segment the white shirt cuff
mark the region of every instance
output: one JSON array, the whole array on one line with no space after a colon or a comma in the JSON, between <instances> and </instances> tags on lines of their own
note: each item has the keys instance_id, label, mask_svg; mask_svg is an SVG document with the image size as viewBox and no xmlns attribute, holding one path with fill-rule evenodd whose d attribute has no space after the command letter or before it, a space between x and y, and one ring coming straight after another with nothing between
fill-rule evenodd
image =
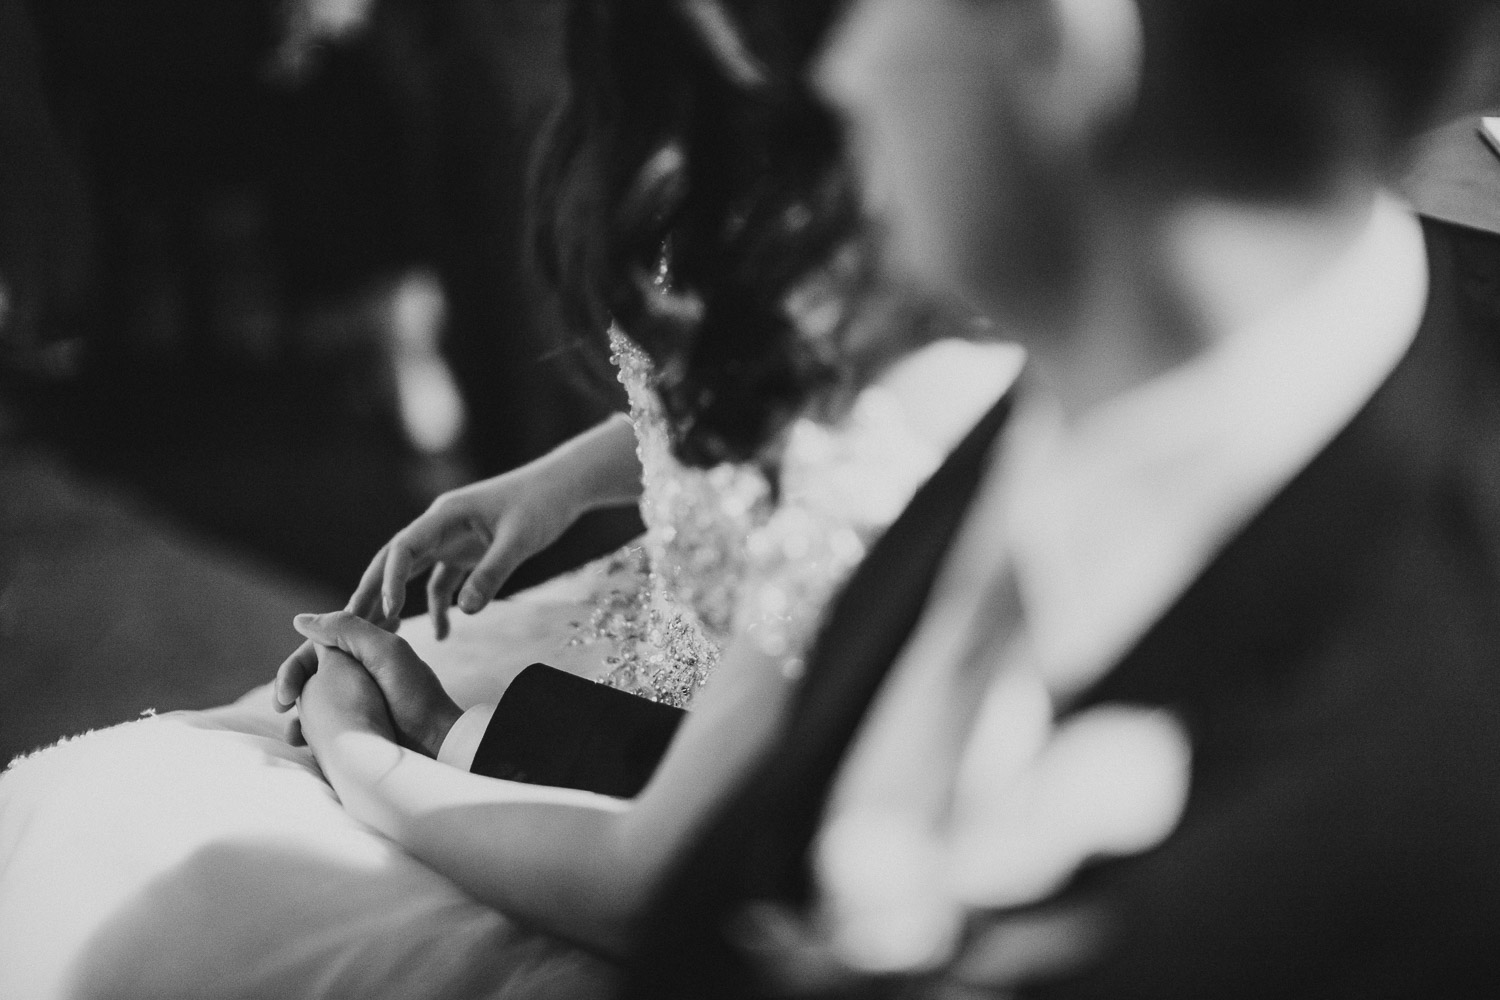
<instances>
[{"instance_id":1,"label":"white shirt cuff","mask_svg":"<svg viewBox=\"0 0 1500 1000\"><path fill-rule=\"evenodd\" d=\"M440 762L468 771L472 766L474 758L496 710L497 704L481 704L473 707L464 712L451 728L439 749L436 759Z\"/></svg>"}]
</instances>

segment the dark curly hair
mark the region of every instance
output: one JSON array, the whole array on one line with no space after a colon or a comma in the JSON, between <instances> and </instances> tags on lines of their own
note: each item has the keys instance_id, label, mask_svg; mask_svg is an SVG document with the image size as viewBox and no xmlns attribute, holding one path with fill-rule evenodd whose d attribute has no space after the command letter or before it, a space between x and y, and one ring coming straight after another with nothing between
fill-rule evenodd
<instances>
[{"instance_id":1,"label":"dark curly hair","mask_svg":"<svg viewBox=\"0 0 1500 1000\"><path fill-rule=\"evenodd\" d=\"M836 12L837 0L573 0L567 23L568 96L547 131L533 170L532 232L541 270L558 295L566 321L587 340L598 344L613 321L654 359L676 454L692 465L751 459L832 375L829 358L800 333L787 308L788 296L811 278L834 274L833 258L854 245L858 210L854 187L842 161L839 127L809 88L805 72Z\"/></svg>"}]
</instances>

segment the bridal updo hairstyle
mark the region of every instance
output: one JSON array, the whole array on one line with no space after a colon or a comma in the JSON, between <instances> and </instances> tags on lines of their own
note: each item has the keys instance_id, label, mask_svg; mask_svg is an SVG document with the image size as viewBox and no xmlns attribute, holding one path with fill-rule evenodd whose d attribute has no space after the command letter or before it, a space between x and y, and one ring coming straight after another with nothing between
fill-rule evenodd
<instances>
[{"instance_id":1,"label":"bridal updo hairstyle","mask_svg":"<svg viewBox=\"0 0 1500 1000\"><path fill-rule=\"evenodd\" d=\"M569 94L548 130L534 168L532 234L542 273L552 283L569 326L597 344L612 321L654 359L659 391L679 459L702 467L728 460L752 460L831 374L830 363L788 315L787 297L811 277L826 276L833 256L852 245L859 203L843 166L837 123L813 94L805 73L836 13L834 0L573 0L566 27Z\"/></svg>"}]
</instances>

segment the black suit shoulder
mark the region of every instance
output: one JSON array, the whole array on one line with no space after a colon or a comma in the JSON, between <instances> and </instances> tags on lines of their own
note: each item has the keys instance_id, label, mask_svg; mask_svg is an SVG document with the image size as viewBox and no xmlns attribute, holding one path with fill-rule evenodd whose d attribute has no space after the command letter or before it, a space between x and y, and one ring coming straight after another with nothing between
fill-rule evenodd
<instances>
[{"instance_id":1,"label":"black suit shoulder","mask_svg":"<svg viewBox=\"0 0 1500 1000\"><path fill-rule=\"evenodd\" d=\"M1465 292L1453 233L1428 226L1432 279L1428 315L1408 356L1345 431L1236 539L1121 665L1080 704L1128 700L1166 705L1183 715L1193 736L1194 758L1190 800L1179 828L1162 847L1143 857L1097 865L1070 892L1114 915L1115 938L1103 961L1072 981L1034 990L1044 997L1426 997L1500 995L1500 851L1500 601L1500 518L1500 363L1493 321Z\"/></svg>"}]
</instances>

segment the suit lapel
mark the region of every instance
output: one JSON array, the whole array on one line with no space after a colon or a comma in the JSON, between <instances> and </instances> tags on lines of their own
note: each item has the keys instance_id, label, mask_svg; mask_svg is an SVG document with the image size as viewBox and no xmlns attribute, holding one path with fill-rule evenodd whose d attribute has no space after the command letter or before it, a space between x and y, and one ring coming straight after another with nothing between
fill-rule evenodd
<instances>
[{"instance_id":1,"label":"suit lapel","mask_svg":"<svg viewBox=\"0 0 1500 1000\"><path fill-rule=\"evenodd\" d=\"M819 756L846 744L920 616L944 558L966 514L987 465L991 447L1011 411L1012 395L1008 393L988 412L916 494L901 515L882 536L829 609L827 620L810 652L807 682L792 716L791 729L823 746Z\"/></svg>"},{"instance_id":2,"label":"suit lapel","mask_svg":"<svg viewBox=\"0 0 1500 1000\"><path fill-rule=\"evenodd\" d=\"M808 671L779 750L760 773L755 800L774 805L775 819L756 840L758 857L749 867L771 877L771 895L805 893L803 857L820 821L829 790L848 747L872 701L920 617L944 557L967 512L989 460L991 447L1012 410L1013 393L1007 393L976 425L879 540L833 604L808 659Z\"/></svg>"},{"instance_id":3,"label":"suit lapel","mask_svg":"<svg viewBox=\"0 0 1500 1000\"><path fill-rule=\"evenodd\" d=\"M922 610L943 557L965 515L986 465L990 448L1011 411L1009 392L984 416L890 526L830 606L827 621L808 656L808 666L784 734L768 757L727 801L662 890L648 920L627 992L627 997L720 996L753 995L749 971L725 935L725 921L752 899L801 899L807 893L805 855L821 817L828 790L848 744Z\"/></svg>"},{"instance_id":4,"label":"suit lapel","mask_svg":"<svg viewBox=\"0 0 1500 1000\"><path fill-rule=\"evenodd\" d=\"M1457 495L1456 516L1464 521L1442 551L1487 545L1491 563L1500 536L1500 510L1482 488L1500 483L1500 379L1492 330L1460 313L1454 275L1453 250L1429 232L1432 288L1426 320L1409 353L1352 423L1235 538L1113 671L1074 701L1073 709L1113 700L1170 705L1181 709L1195 731L1194 799L1202 793L1201 758L1233 758L1236 726L1281 695L1292 674L1354 608L1385 607L1392 590L1379 580L1399 576ZM964 517L992 442L1010 410L1003 399L920 492L851 579L809 658L808 675L782 742L714 821L664 889L635 969L630 997L752 995L748 970L725 936L725 922L748 901L759 898L807 899L805 852L817 828L828 790L850 741L918 618L946 549ZM1365 601L1371 587L1386 586L1386 603ZM1196 743L1206 731L1218 746Z\"/></svg>"}]
</instances>

